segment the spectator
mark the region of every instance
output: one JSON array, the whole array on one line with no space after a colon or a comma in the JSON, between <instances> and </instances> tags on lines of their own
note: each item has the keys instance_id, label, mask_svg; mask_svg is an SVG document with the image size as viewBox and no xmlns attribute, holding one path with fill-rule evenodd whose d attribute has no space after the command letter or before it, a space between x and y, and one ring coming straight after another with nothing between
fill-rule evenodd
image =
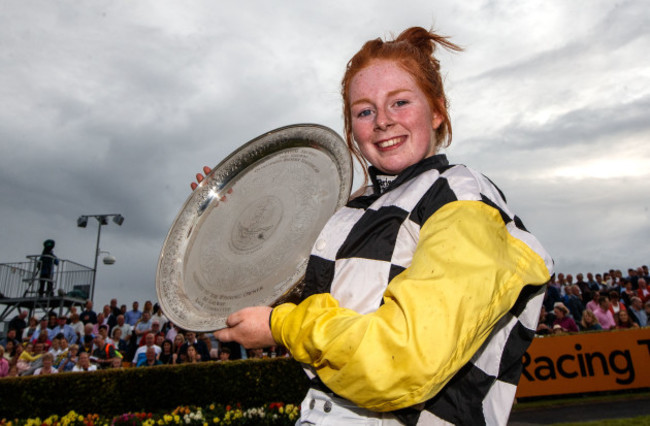
<instances>
[{"instance_id":1,"label":"spectator","mask_svg":"<svg viewBox=\"0 0 650 426\"><path fill-rule=\"evenodd\" d=\"M76 344L72 344L69 348L67 356L64 358L62 360L56 368L61 372L69 372L73 370L74 366L78 363L79 357L78 358L79 352L79 346Z\"/></svg>"},{"instance_id":2,"label":"spectator","mask_svg":"<svg viewBox=\"0 0 650 426\"><path fill-rule=\"evenodd\" d=\"M2 346L0 346L0 378L5 377L9 374L9 362L5 357L5 348Z\"/></svg>"},{"instance_id":3,"label":"spectator","mask_svg":"<svg viewBox=\"0 0 650 426\"><path fill-rule=\"evenodd\" d=\"M24 329L27 327L26 319L28 315L27 310L22 310L13 318L9 321L8 325L8 329L12 329L16 330L16 338L22 339Z\"/></svg>"},{"instance_id":4,"label":"spectator","mask_svg":"<svg viewBox=\"0 0 650 426\"><path fill-rule=\"evenodd\" d=\"M166 339L168 339L172 341L173 342L178 334L179 330L177 325L172 323L173 322L168 322L169 328L166 334Z\"/></svg>"},{"instance_id":5,"label":"spectator","mask_svg":"<svg viewBox=\"0 0 650 426\"><path fill-rule=\"evenodd\" d=\"M600 293L599 291L595 291L593 292L592 293L592 300L589 301L586 305L586 309L590 309L593 313L599 306Z\"/></svg>"},{"instance_id":6,"label":"spectator","mask_svg":"<svg viewBox=\"0 0 650 426\"><path fill-rule=\"evenodd\" d=\"M4 351L4 356L9 362L15 355L17 346L21 346L22 348L21 344L16 345L12 340L9 340L5 346L0 345L0 347L3 347Z\"/></svg>"},{"instance_id":7,"label":"spectator","mask_svg":"<svg viewBox=\"0 0 650 426\"><path fill-rule=\"evenodd\" d=\"M230 358L231 352L229 348L227 347L222 347L219 352L219 361L228 361Z\"/></svg>"},{"instance_id":8,"label":"spectator","mask_svg":"<svg viewBox=\"0 0 650 426\"><path fill-rule=\"evenodd\" d=\"M121 309L118 305L118 302L116 298L112 298L110 301L110 307L112 314L116 317L122 314Z\"/></svg>"},{"instance_id":9,"label":"spectator","mask_svg":"<svg viewBox=\"0 0 650 426\"><path fill-rule=\"evenodd\" d=\"M91 365L90 360L90 355L86 352L79 353L77 365L74 366L72 370L74 372L84 372L84 371L88 372L97 370L97 366Z\"/></svg>"},{"instance_id":10,"label":"spectator","mask_svg":"<svg viewBox=\"0 0 650 426\"><path fill-rule=\"evenodd\" d=\"M34 371L34 375L42 375L59 373L57 369L53 367L54 356L50 352L43 354L42 359L42 367L38 368Z\"/></svg>"},{"instance_id":11,"label":"spectator","mask_svg":"<svg viewBox=\"0 0 650 426\"><path fill-rule=\"evenodd\" d=\"M556 302L554 306L554 313L556 318L554 321L554 331L559 324L562 331L567 332L578 332L577 326L575 322L569 315L569 310L564 304L560 302Z\"/></svg>"},{"instance_id":12,"label":"spectator","mask_svg":"<svg viewBox=\"0 0 650 426\"><path fill-rule=\"evenodd\" d=\"M574 284L575 285L568 286L567 289L566 304L574 321L578 322L581 320L582 314L585 308L582 297L581 291L578 285Z\"/></svg>"},{"instance_id":13,"label":"spectator","mask_svg":"<svg viewBox=\"0 0 650 426\"><path fill-rule=\"evenodd\" d=\"M590 331L603 330L597 318L593 312L586 308L583 312L582 318L580 322L580 331Z\"/></svg>"},{"instance_id":14,"label":"spectator","mask_svg":"<svg viewBox=\"0 0 650 426\"><path fill-rule=\"evenodd\" d=\"M50 341L55 335L62 334L69 343L76 343L78 338L75 329L71 326L67 324L67 317L64 315L59 315L58 319L58 323L55 327L50 330Z\"/></svg>"},{"instance_id":15,"label":"spectator","mask_svg":"<svg viewBox=\"0 0 650 426\"><path fill-rule=\"evenodd\" d=\"M627 280L624 284L624 288L622 293L621 294L621 299L625 307L627 308L631 306L631 298L637 296L637 292L632 289L632 282Z\"/></svg>"},{"instance_id":16,"label":"spectator","mask_svg":"<svg viewBox=\"0 0 650 426\"><path fill-rule=\"evenodd\" d=\"M616 324L616 328L618 329L639 328L639 324L631 320L626 310L621 310L615 315Z\"/></svg>"},{"instance_id":17,"label":"spectator","mask_svg":"<svg viewBox=\"0 0 650 426\"><path fill-rule=\"evenodd\" d=\"M141 361L145 358L146 350L149 348L153 347L156 353L156 356L159 356L163 349L159 346L155 345L155 338L153 334L146 335L145 345L138 348L133 358L133 363L137 365Z\"/></svg>"},{"instance_id":18,"label":"spectator","mask_svg":"<svg viewBox=\"0 0 650 426\"><path fill-rule=\"evenodd\" d=\"M625 306L621 303L619 302L620 296L618 291L610 291L609 295L610 299L610 304L609 308L613 315L614 314L615 314L622 310L626 310Z\"/></svg>"},{"instance_id":19,"label":"spectator","mask_svg":"<svg viewBox=\"0 0 650 426\"><path fill-rule=\"evenodd\" d=\"M22 338L23 342L30 341L32 336L34 332L38 329L39 323L38 319L35 317L31 317L28 322L28 326L23 330Z\"/></svg>"},{"instance_id":20,"label":"spectator","mask_svg":"<svg viewBox=\"0 0 650 426\"><path fill-rule=\"evenodd\" d=\"M116 321L116 325L112 328L113 331L117 328L121 329L121 337L127 342L132 332L132 326L125 321L125 316L121 314L117 316Z\"/></svg>"},{"instance_id":21,"label":"spectator","mask_svg":"<svg viewBox=\"0 0 650 426\"><path fill-rule=\"evenodd\" d=\"M591 272L587 273L587 283L588 287L592 293L600 290L600 286L599 282L595 279L593 274ZM593 296L589 298L591 299Z\"/></svg>"},{"instance_id":22,"label":"spectator","mask_svg":"<svg viewBox=\"0 0 650 426\"><path fill-rule=\"evenodd\" d=\"M141 359L136 365L136 367L146 367L150 366L161 365L161 361L156 358L156 352L154 347L147 347L144 359Z\"/></svg>"},{"instance_id":23,"label":"spectator","mask_svg":"<svg viewBox=\"0 0 650 426\"><path fill-rule=\"evenodd\" d=\"M123 359L119 357L115 357L117 358L113 358L110 368L115 369L119 369L123 368Z\"/></svg>"},{"instance_id":24,"label":"spectator","mask_svg":"<svg viewBox=\"0 0 650 426\"><path fill-rule=\"evenodd\" d=\"M99 332L98 334L102 336L106 344L108 344L112 345L116 348L115 342L109 337L108 332L108 325L104 324L99 327Z\"/></svg>"},{"instance_id":25,"label":"spectator","mask_svg":"<svg viewBox=\"0 0 650 426\"><path fill-rule=\"evenodd\" d=\"M135 326L133 331L138 338L140 338L149 332L152 328L152 323L150 318L150 314L148 311L144 311L140 319Z\"/></svg>"},{"instance_id":26,"label":"spectator","mask_svg":"<svg viewBox=\"0 0 650 426\"><path fill-rule=\"evenodd\" d=\"M47 327L50 331L57 326L57 316L54 312L50 311L47 315L47 321L48 319Z\"/></svg>"},{"instance_id":27,"label":"spectator","mask_svg":"<svg viewBox=\"0 0 650 426\"><path fill-rule=\"evenodd\" d=\"M77 340L75 341L78 343L80 338L84 333L84 325L82 321L80 319L79 314L75 313L71 313L69 318L70 320L69 326L71 327L77 336Z\"/></svg>"},{"instance_id":28,"label":"spectator","mask_svg":"<svg viewBox=\"0 0 650 426\"><path fill-rule=\"evenodd\" d=\"M39 343L43 344L44 350L48 351L51 345L51 341L49 339L49 333L47 329L43 330L40 330L39 334L37 338L34 342L34 344Z\"/></svg>"},{"instance_id":29,"label":"spectator","mask_svg":"<svg viewBox=\"0 0 650 426\"><path fill-rule=\"evenodd\" d=\"M555 315L546 311L545 305L542 305L540 313L540 316L536 332L537 335L547 335L553 333L553 324L555 319Z\"/></svg>"},{"instance_id":30,"label":"spectator","mask_svg":"<svg viewBox=\"0 0 650 426\"><path fill-rule=\"evenodd\" d=\"M153 307L152 320L158 320L160 324L160 329L164 332L168 331L167 330L167 326L168 320L165 315L164 315L160 306L157 302Z\"/></svg>"},{"instance_id":31,"label":"spectator","mask_svg":"<svg viewBox=\"0 0 650 426\"><path fill-rule=\"evenodd\" d=\"M164 341L165 335L161 331L161 325L159 319L152 319L150 322L150 330L145 332L141 336L139 343L139 346L144 346L145 342L146 335L153 334L155 339L157 339L159 335ZM143 318L147 316L148 312L143 315Z\"/></svg>"},{"instance_id":32,"label":"spectator","mask_svg":"<svg viewBox=\"0 0 650 426\"><path fill-rule=\"evenodd\" d=\"M48 317L44 317L40 320L38 328L33 332L31 337L30 340L31 342L35 342L43 331L48 334L48 338L49 336L49 330L47 326L48 324Z\"/></svg>"},{"instance_id":33,"label":"spectator","mask_svg":"<svg viewBox=\"0 0 650 426\"><path fill-rule=\"evenodd\" d=\"M112 338L113 343L122 356L125 356L127 352L127 341L122 338L122 328L116 327L113 329Z\"/></svg>"},{"instance_id":34,"label":"spectator","mask_svg":"<svg viewBox=\"0 0 650 426\"><path fill-rule=\"evenodd\" d=\"M648 290L647 286L647 282L645 278L640 278L638 281L638 285L637 296L641 299L644 304L649 301L650 301L650 290Z\"/></svg>"},{"instance_id":35,"label":"spectator","mask_svg":"<svg viewBox=\"0 0 650 426\"><path fill-rule=\"evenodd\" d=\"M187 350L189 346L193 346L195 348L200 360L208 361L210 359L210 355L204 342L196 338L196 333L193 331L186 331L185 335L186 341L181 348L179 354L182 361L185 362L186 360Z\"/></svg>"},{"instance_id":36,"label":"spectator","mask_svg":"<svg viewBox=\"0 0 650 426\"><path fill-rule=\"evenodd\" d=\"M104 337L101 333L95 337L95 344L96 348L93 353L93 361L97 364L100 369L104 369L110 367L113 358L118 357L114 346L106 342Z\"/></svg>"},{"instance_id":37,"label":"spectator","mask_svg":"<svg viewBox=\"0 0 650 426\"><path fill-rule=\"evenodd\" d=\"M160 356L159 354L159 359L162 364L175 364L177 356L173 350L173 343L171 340L165 339L161 346L162 350Z\"/></svg>"},{"instance_id":38,"label":"spectator","mask_svg":"<svg viewBox=\"0 0 650 426\"><path fill-rule=\"evenodd\" d=\"M558 288L555 284L549 284L546 289L546 291L543 303L545 307L547 312L553 311L554 304L561 301L561 297L560 292Z\"/></svg>"},{"instance_id":39,"label":"spectator","mask_svg":"<svg viewBox=\"0 0 650 426\"><path fill-rule=\"evenodd\" d=\"M635 296L631 298L631 305L628 311L630 317L634 322L638 323L640 327L645 327L648 323L648 317L644 309L642 300L639 297Z\"/></svg>"},{"instance_id":40,"label":"spectator","mask_svg":"<svg viewBox=\"0 0 650 426\"><path fill-rule=\"evenodd\" d=\"M93 310L93 302L89 300L85 303L85 308L80 315L80 319L83 323L85 325L89 323L93 324L93 325L97 323L97 315Z\"/></svg>"},{"instance_id":41,"label":"spectator","mask_svg":"<svg viewBox=\"0 0 650 426\"><path fill-rule=\"evenodd\" d=\"M58 334L52 338L50 347L46 352L51 353L54 358L56 358L62 351L60 345L60 341L63 336L62 334Z\"/></svg>"},{"instance_id":42,"label":"spectator","mask_svg":"<svg viewBox=\"0 0 650 426\"><path fill-rule=\"evenodd\" d=\"M616 327L616 323L613 315L609 308L609 298L606 296L599 296L599 306L593 311L599 322L601 326L604 330L608 330Z\"/></svg>"},{"instance_id":43,"label":"spectator","mask_svg":"<svg viewBox=\"0 0 650 426\"><path fill-rule=\"evenodd\" d=\"M180 359L180 352L185 342L185 337L183 332L179 331L176 335L173 341L173 351L175 355L176 353L177 359L178 357L177 363L179 363L183 360Z\"/></svg>"},{"instance_id":44,"label":"spectator","mask_svg":"<svg viewBox=\"0 0 650 426\"><path fill-rule=\"evenodd\" d=\"M6 334L5 338L3 338L0 342L0 346L5 347L6 349L7 344L10 340L15 345L16 345L20 343L17 339L17 330L15 329L9 329Z\"/></svg>"},{"instance_id":45,"label":"spectator","mask_svg":"<svg viewBox=\"0 0 650 426\"><path fill-rule=\"evenodd\" d=\"M142 312L138 310L139 304L137 301L134 301L132 306L133 310L126 312L125 317L126 322L133 327L134 327L142 315Z\"/></svg>"},{"instance_id":46,"label":"spectator","mask_svg":"<svg viewBox=\"0 0 650 426\"><path fill-rule=\"evenodd\" d=\"M188 363L197 363L201 361L201 355L199 354L194 346L188 346L186 353L185 361L183 362Z\"/></svg>"},{"instance_id":47,"label":"spectator","mask_svg":"<svg viewBox=\"0 0 650 426\"><path fill-rule=\"evenodd\" d=\"M143 313L145 312L149 312L150 316L153 315L153 305L151 301L150 300L146 300L143 309Z\"/></svg>"},{"instance_id":48,"label":"spectator","mask_svg":"<svg viewBox=\"0 0 650 426\"><path fill-rule=\"evenodd\" d=\"M93 325L93 334L99 334L99 327L104 325L108 327L106 319L103 313L104 312L101 312L97 314L97 318L95 323Z\"/></svg>"},{"instance_id":49,"label":"spectator","mask_svg":"<svg viewBox=\"0 0 650 426\"><path fill-rule=\"evenodd\" d=\"M29 344L25 351L22 352L17 362L17 365L20 364L19 367L20 375L28 375L33 373L33 371L42 366L42 362L41 358L44 354L44 347L43 343L37 342Z\"/></svg>"}]
</instances>

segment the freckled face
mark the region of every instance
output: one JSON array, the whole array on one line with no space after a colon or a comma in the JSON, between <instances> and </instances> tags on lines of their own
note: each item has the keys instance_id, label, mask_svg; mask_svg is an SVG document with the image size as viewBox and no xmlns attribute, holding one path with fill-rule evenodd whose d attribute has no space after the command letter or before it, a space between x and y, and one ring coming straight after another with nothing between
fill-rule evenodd
<instances>
[{"instance_id":1,"label":"freckled face","mask_svg":"<svg viewBox=\"0 0 650 426\"><path fill-rule=\"evenodd\" d=\"M350 84L351 119L353 136L363 156L373 165L385 173L398 174L408 167L436 153L435 140L435 131L441 124L442 118L433 112L425 95L410 74L394 61L382 60L373 62L354 76Z\"/></svg>"}]
</instances>

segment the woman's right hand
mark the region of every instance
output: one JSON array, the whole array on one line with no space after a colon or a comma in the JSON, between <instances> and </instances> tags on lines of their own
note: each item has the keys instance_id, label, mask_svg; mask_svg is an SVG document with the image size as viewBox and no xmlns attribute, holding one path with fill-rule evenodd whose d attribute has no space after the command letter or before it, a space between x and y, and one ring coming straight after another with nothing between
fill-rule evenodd
<instances>
[{"instance_id":1,"label":"woman's right hand","mask_svg":"<svg viewBox=\"0 0 650 426\"><path fill-rule=\"evenodd\" d=\"M207 166L203 166L203 173L205 174L197 173L196 176L196 181L198 182L192 182L191 185L191 189L194 190L198 187L198 184L202 182L205 178L204 175L206 176L211 172L211 168Z\"/></svg>"}]
</instances>

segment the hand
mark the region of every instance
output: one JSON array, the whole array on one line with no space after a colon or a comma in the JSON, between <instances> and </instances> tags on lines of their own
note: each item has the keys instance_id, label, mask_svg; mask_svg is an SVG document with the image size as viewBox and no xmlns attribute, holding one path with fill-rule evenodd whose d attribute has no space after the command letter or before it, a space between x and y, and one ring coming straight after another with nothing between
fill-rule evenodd
<instances>
[{"instance_id":1,"label":"hand","mask_svg":"<svg viewBox=\"0 0 650 426\"><path fill-rule=\"evenodd\" d=\"M191 189L194 190L198 187L198 184L202 182L204 179L204 175L200 173L196 173L196 178L197 182L192 182L191 185ZM206 176L211 172L211 168L207 166L203 166L203 172Z\"/></svg>"},{"instance_id":2,"label":"hand","mask_svg":"<svg viewBox=\"0 0 650 426\"><path fill-rule=\"evenodd\" d=\"M269 320L271 314L272 308L263 306L245 308L232 314L228 317L226 323L228 327L214 332L215 338L222 342L236 341L247 349L256 348L262 348L276 345L271 332Z\"/></svg>"}]
</instances>

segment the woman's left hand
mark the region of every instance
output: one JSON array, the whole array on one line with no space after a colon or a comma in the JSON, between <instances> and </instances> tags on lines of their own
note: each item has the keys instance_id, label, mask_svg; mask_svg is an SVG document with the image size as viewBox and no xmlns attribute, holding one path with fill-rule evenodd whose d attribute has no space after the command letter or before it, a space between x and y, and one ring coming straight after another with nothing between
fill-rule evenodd
<instances>
[{"instance_id":1,"label":"woman's left hand","mask_svg":"<svg viewBox=\"0 0 650 426\"><path fill-rule=\"evenodd\" d=\"M201 183L204 179L205 178L203 174L197 172L196 177L197 182L192 182L191 184L191 188L193 191L197 188L199 183ZM203 166L203 171L206 177L211 171L211 168L207 166Z\"/></svg>"},{"instance_id":2,"label":"woman's left hand","mask_svg":"<svg viewBox=\"0 0 650 426\"><path fill-rule=\"evenodd\" d=\"M222 329L214 332L215 338L222 342L236 341L247 349L256 348L263 348L275 345L276 343L273 338L270 327L270 317L272 308L264 306L253 307L245 308L230 315L227 319L227 328Z\"/></svg>"}]
</instances>

